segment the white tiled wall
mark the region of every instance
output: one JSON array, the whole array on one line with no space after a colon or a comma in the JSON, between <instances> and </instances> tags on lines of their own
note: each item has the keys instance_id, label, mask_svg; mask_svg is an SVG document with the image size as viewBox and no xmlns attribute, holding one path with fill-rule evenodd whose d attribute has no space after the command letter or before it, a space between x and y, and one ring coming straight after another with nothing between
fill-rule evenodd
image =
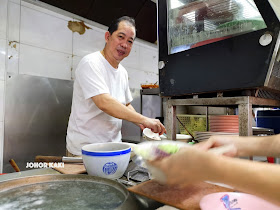
<instances>
[{"instance_id":1,"label":"white tiled wall","mask_svg":"<svg viewBox=\"0 0 280 210\"><path fill-rule=\"evenodd\" d=\"M0 80L0 123L3 122L4 116L4 91L5 87L4 89L4 83L6 83L2 80Z\"/></svg>"},{"instance_id":2,"label":"white tiled wall","mask_svg":"<svg viewBox=\"0 0 280 210\"><path fill-rule=\"evenodd\" d=\"M8 3L7 26L8 24L7 31L7 39L6 44L7 48L6 71L10 75L14 75L18 74L19 68L19 54L20 46L19 42L20 38L20 1L9 1Z\"/></svg>"},{"instance_id":3,"label":"white tiled wall","mask_svg":"<svg viewBox=\"0 0 280 210\"><path fill-rule=\"evenodd\" d=\"M14 28L8 27L9 33L9 40L12 41L20 40L20 45L17 44L15 48L8 46L8 53L10 57L7 71L11 73L16 73L25 74L63 79L74 79L75 68L82 57L92 52L103 49L105 44L104 37L105 29L96 27L92 24L86 22L84 23L92 29L86 29L85 33L81 35L77 32L73 33L67 26L69 20L79 21L79 19L66 16L26 2L22 0L21 4L20 13L18 11L20 5L10 2L9 10L12 11L8 14L15 12L16 16L9 16L9 25ZM131 79L130 84L131 88L140 88L141 83L158 81L157 58L157 46L146 43L143 41L135 40L131 53L122 63L127 70L131 78L137 75L137 79ZM20 22L18 19L18 14L20 14ZM17 34L21 35L17 40ZM17 27L20 23L20 27Z\"/></svg>"},{"instance_id":4,"label":"white tiled wall","mask_svg":"<svg viewBox=\"0 0 280 210\"><path fill-rule=\"evenodd\" d=\"M139 89L141 88L141 84L144 83L156 83L158 80L158 75L150 72L142 71L137 69L131 68L129 68L129 67L125 69L127 69L128 73L130 88L134 88Z\"/></svg>"},{"instance_id":5,"label":"white tiled wall","mask_svg":"<svg viewBox=\"0 0 280 210\"><path fill-rule=\"evenodd\" d=\"M63 19L58 18L51 15L40 12L40 10L31 9L24 6L21 7L21 15L20 38L21 44L25 44L55 51L62 52L70 54L72 53L72 31L69 30L67 26L68 25L68 21ZM68 18L69 21L72 20L71 18Z\"/></svg>"},{"instance_id":6,"label":"white tiled wall","mask_svg":"<svg viewBox=\"0 0 280 210\"><path fill-rule=\"evenodd\" d=\"M7 14L8 0L1 0L0 3L1 4L0 7L0 39L5 39L6 37L6 30L7 18Z\"/></svg>"},{"instance_id":7,"label":"white tiled wall","mask_svg":"<svg viewBox=\"0 0 280 210\"><path fill-rule=\"evenodd\" d=\"M6 53L6 39L0 39L0 81L3 80L4 80L5 65Z\"/></svg>"},{"instance_id":8,"label":"white tiled wall","mask_svg":"<svg viewBox=\"0 0 280 210\"><path fill-rule=\"evenodd\" d=\"M0 173L2 173L3 165L3 154L4 138L4 81L2 80L0 80Z\"/></svg>"},{"instance_id":9,"label":"white tiled wall","mask_svg":"<svg viewBox=\"0 0 280 210\"><path fill-rule=\"evenodd\" d=\"M14 2L9 2L8 7L8 25L7 32L8 30L7 37L9 41L12 41L19 42L19 38L20 24L20 5L18 4L12 3Z\"/></svg>"},{"instance_id":10,"label":"white tiled wall","mask_svg":"<svg viewBox=\"0 0 280 210\"><path fill-rule=\"evenodd\" d=\"M142 43L135 41L133 47L129 56L122 61L122 65L127 69L130 80L130 87L140 89L141 85L141 83L154 83L158 81L159 80L158 75L158 66L157 68L158 62L158 51L156 46L153 46L145 45Z\"/></svg>"},{"instance_id":11,"label":"white tiled wall","mask_svg":"<svg viewBox=\"0 0 280 210\"><path fill-rule=\"evenodd\" d=\"M6 68L6 72L10 74L11 75L15 75L19 73L19 56L20 44L17 42L9 41L8 39L7 44L7 60L6 58L7 63Z\"/></svg>"},{"instance_id":12,"label":"white tiled wall","mask_svg":"<svg viewBox=\"0 0 280 210\"><path fill-rule=\"evenodd\" d=\"M64 11L59 9L43 3L38 1L39 0L20 0L21 4L21 6L38 11L42 14L46 14L54 17L68 21L70 17L72 20L72 14L70 13L64 12ZM69 15L64 15L66 14L71 14Z\"/></svg>"},{"instance_id":13,"label":"white tiled wall","mask_svg":"<svg viewBox=\"0 0 280 210\"><path fill-rule=\"evenodd\" d=\"M122 65L127 69L127 68L131 68L138 69L140 66L139 59L140 61L139 56L139 54L140 48L138 43L136 42L134 42L133 46L130 53L128 57L127 57L122 61Z\"/></svg>"},{"instance_id":14,"label":"white tiled wall","mask_svg":"<svg viewBox=\"0 0 280 210\"><path fill-rule=\"evenodd\" d=\"M11 2L18 4L20 4L21 0L8 0Z\"/></svg>"},{"instance_id":15,"label":"white tiled wall","mask_svg":"<svg viewBox=\"0 0 280 210\"><path fill-rule=\"evenodd\" d=\"M47 77L68 80L74 80L74 76L75 70L79 62L85 55L98 50L102 50L105 44L104 35L106 27L83 18L35 0L0 0L0 100L0 173L2 172L4 132L4 123L5 75L22 74ZM131 88L140 89L141 83L158 81L157 57L158 53L155 45L136 39L130 55L121 63L128 71L130 86ZM76 32L74 34L68 27L68 21L78 21L82 20L92 29L86 29L85 33L81 35Z\"/></svg>"},{"instance_id":16,"label":"white tiled wall","mask_svg":"<svg viewBox=\"0 0 280 210\"><path fill-rule=\"evenodd\" d=\"M152 72L156 74L158 73L158 67L157 69L158 61L158 51L153 48L142 46L140 46L139 59L140 59L139 63L140 67L139 65L140 70L145 71Z\"/></svg>"},{"instance_id":17,"label":"white tiled wall","mask_svg":"<svg viewBox=\"0 0 280 210\"><path fill-rule=\"evenodd\" d=\"M6 57L7 51L6 53L7 37L7 24L8 4L8 0L1 0L0 7L0 174L2 171L3 163L3 155L4 135L4 107L4 100L5 102L4 93L5 77L6 61Z\"/></svg>"},{"instance_id":18,"label":"white tiled wall","mask_svg":"<svg viewBox=\"0 0 280 210\"><path fill-rule=\"evenodd\" d=\"M141 85L140 83L139 85L139 81L144 81L141 83L145 83L146 82L146 78L147 78L145 74L146 73L139 70L133 68L127 67L126 68L126 69L128 73L128 77L130 88L133 88L140 89Z\"/></svg>"},{"instance_id":19,"label":"white tiled wall","mask_svg":"<svg viewBox=\"0 0 280 210\"><path fill-rule=\"evenodd\" d=\"M73 58L71 71L72 79L73 81L75 78L75 71L77 67L78 64L82 58L81 56L75 56L74 54Z\"/></svg>"},{"instance_id":20,"label":"white tiled wall","mask_svg":"<svg viewBox=\"0 0 280 210\"><path fill-rule=\"evenodd\" d=\"M71 75L72 55L40 48L22 44L20 46L19 74L23 74L47 77L60 79L71 80Z\"/></svg>"},{"instance_id":21,"label":"white tiled wall","mask_svg":"<svg viewBox=\"0 0 280 210\"><path fill-rule=\"evenodd\" d=\"M82 57L90 53L103 49L105 44L105 34L104 36L105 30L99 29L86 23L85 24L89 27L93 29L86 29L86 31L84 34L80 35L79 33L75 32L73 35L73 54ZM77 20L75 19L75 21L79 21Z\"/></svg>"}]
</instances>

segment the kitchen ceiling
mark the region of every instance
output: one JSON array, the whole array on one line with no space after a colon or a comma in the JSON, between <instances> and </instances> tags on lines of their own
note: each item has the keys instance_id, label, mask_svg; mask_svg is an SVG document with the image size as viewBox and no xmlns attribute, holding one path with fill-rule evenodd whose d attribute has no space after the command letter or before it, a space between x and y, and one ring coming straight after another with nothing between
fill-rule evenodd
<instances>
[{"instance_id":1,"label":"kitchen ceiling","mask_svg":"<svg viewBox=\"0 0 280 210\"><path fill-rule=\"evenodd\" d=\"M41 0L41 1L51 5L88 19L104 25L109 26L112 20L125 15L132 17L134 17L136 22L137 36L139 38L147 41L153 43L157 40L157 17L156 2L149 0L78 0Z\"/></svg>"}]
</instances>

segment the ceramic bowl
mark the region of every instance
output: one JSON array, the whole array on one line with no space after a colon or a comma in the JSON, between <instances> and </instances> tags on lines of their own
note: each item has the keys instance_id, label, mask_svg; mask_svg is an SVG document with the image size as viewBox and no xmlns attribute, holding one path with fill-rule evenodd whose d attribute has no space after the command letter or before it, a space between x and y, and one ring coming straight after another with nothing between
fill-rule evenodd
<instances>
[{"instance_id":1,"label":"ceramic bowl","mask_svg":"<svg viewBox=\"0 0 280 210\"><path fill-rule=\"evenodd\" d=\"M115 179L122 177L124 173L127 168L130 158L131 148L128 144L120 143L109 142L107 143L98 143L86 145L82 147L82 156L84 164L88 174L90 175L102 177L104 178Z\"/></svg>"},{"instance_id":2,"label":"ceramic bowl","mask_svg":"<svg viewBox=\"0 0 280 210\"><path fill-rule=\"evenodd\" d=\"M202 198L200 202L200 208L203 210L244 210L279 210L280 208L280 207L270 203L256 196L250 194L233 192L221 192L219 193L215 193L207 195Z\"/></svg>"}]
</instances>

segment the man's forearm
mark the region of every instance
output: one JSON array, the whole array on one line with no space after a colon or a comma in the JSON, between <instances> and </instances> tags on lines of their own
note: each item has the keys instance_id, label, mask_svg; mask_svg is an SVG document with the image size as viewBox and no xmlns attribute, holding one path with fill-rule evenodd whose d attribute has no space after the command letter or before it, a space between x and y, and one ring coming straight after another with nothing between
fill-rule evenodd
<instances>
[{"instance_id":1,"label":"man's forearm","mask_svg":"<svg viewBox=\"0 0 280 210\"><path fill-rule=\"evenodd\" d=\"M126 105L126 107L135 112L136 112L136 111L133 106L132 106L130 103ZM141 128L140 123L137 123L133 122L133 123Z\"/></svg>"},{"instance_id":2,"label":"man's forearm","mask_svg":"<svg viewBox=\"0 0 280 210\"><path fill-rule=\"evenodd\" d=\"M126 106L122 104L108 94L103 94L93 97L92 99L94 102L98 107L100 109L106 113L112 116L120 119L127 120L134 123L139 124L143 123L145 119L146 118L142 115L136 112L132 106L130 105Z\"/></svg>"},{"instance_id":3,"label":"man's forearm","mask_svg":"<svg viewBox=\"0 0 280 210\"><path fill-rule=\"evenodd\" d=\"M133 106L129 103L130 104L128 104L125 106L131 110L136 112L136 111Z\"/></svg>"}]
</instances>

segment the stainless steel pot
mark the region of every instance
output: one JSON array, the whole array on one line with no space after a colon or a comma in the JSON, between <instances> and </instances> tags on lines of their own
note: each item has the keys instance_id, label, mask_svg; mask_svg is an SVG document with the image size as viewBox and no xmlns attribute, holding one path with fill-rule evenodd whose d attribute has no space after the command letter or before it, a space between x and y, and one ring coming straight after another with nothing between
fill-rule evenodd
<instances>
[{"instance_id":1,"label":"stainless steel pot","mask_svg":"<svg viewBox=\"0 0 280 210\"><path fill-rule=\"evenodd\" d=\"M126 188L116 181L103 178L85 175L41 175L37 176L33 176L21 178L5 181L0 183L0 209L8 205L10 209L51 209L75 209L122 209L126 210L137 209L146 209L141 202L128 192Z\"/></svg>"}]
</instances>

